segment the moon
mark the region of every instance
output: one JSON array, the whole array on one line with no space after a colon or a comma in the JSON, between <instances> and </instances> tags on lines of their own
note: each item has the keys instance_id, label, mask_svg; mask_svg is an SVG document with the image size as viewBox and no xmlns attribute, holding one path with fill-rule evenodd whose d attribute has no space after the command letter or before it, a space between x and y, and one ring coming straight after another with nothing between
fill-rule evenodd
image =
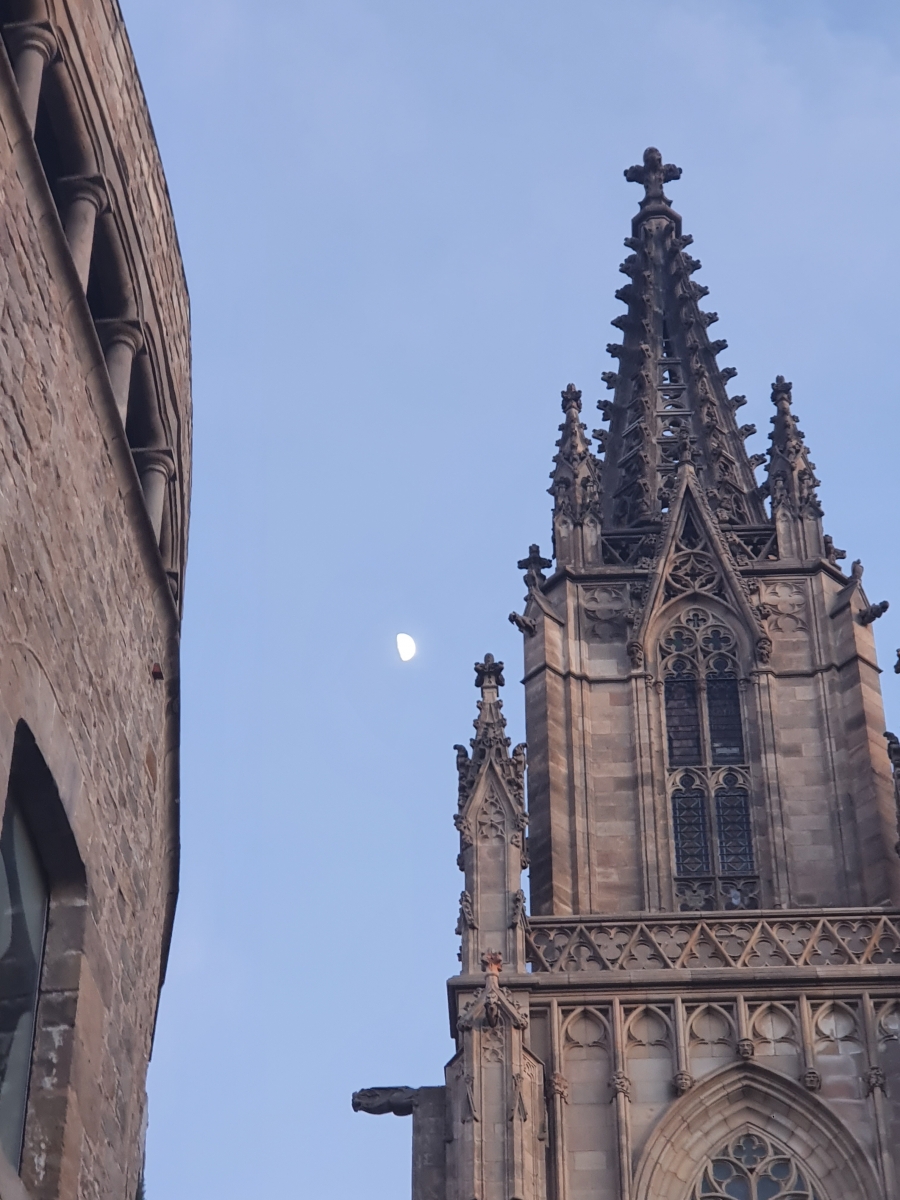
<instances>
[{"instance_id":1,"label":"moon","mask_svg":"<svg viewBox=\"0 0 900 1200\"><path fill-rule=\"evenodd\" d=\"M413 638L409 635L405 633L399 633L396 637L396 643L398 652L400 657L403 662L409 661L415 656L417 647Z\"/></svg>"}]
</instances>

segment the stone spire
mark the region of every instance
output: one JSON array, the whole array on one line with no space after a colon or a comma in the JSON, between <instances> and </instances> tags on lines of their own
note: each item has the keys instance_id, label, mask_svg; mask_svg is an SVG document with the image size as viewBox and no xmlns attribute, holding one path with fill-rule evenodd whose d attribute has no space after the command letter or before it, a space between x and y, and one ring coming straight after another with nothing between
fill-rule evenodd
<instances>
[{"instance_id":1,"label":"stone spire","mask_svg":"<svg viewBox=\"0 0 900 1200\"><path fill-rule=\"evenodd\" d=\"M462 940L460 955L463 973L478 972L484 953L499 953L511 969L524 969L523 925L525 912L520 876L526 864L525 843L526 817L524 795L525 746L517 745L511 753L498 689L504 685L503 664L487 653L483 662L475 663L476 685L481 692L470 755L464 746L455 746L459 781L458 804L454 822L461 838L458 863L466 879L461 897L458 931Z\"/></svg>"},{"instance_id":2,"label":"stone spire","mask_svg":"<svg viewBox=\"0 0 900 1200\"><path fill-rule=\"evenodd\" d=\"M559 429L561 436L557 442L558 452L555 456L549 491L554 498L553 528L554 532L554 552L558 561L581 568L600 564L601 479L599 462L590 449L591 443L580 417L582 406L581 393L571 382L561 394L564 420ZM601 430L595 432L601 445L606 432Z\"/></svg>"},{"instance_id":3,"label":"stone spire","mask_svg":"<svg viewBox=\"0 0 900 1200\"><path fill-rule=\"evenodd\" d=\"M771 420L770 446L766 481L760 492L769 496L773 518L778 528L782 554L787 557L817 557L828 553L821 529L822 510L815 490L820 482L815 475L815 464L810 460L809 452L792 410L792 384L779 375L772 386L771 398L776 410Z\"/></svg>"},{"instance_id":4,"label":"stone spire","mask_svg":"<svg viewBox=\"0 0 900 1200\"><path fill-rule=\"evenodd\" d=\"M615 293L628 309L611 323L623 332L623 342L607 346L620 365L603 376L615 399L598 403L611 428L602 439L604 489L600 504L604 533L659 522L667 509L679 462L691 461L710 504L722 524L759 526L769 523L752 470L763 458L748 459L743 440L756 431L753 425L738 425L734 414L745 398L727 396L726 383L737 372L732 368L720 369L715 357L728 346L724 340L710 341L706 328L717 320L717 314L700 311L698 302L708 291L690 279L701 263L684 252L693 239L681 234L681 219L663 192L663 185L680 177L681 169L663 162L657 149L645 150L643 165L627 168L625 178L642 184L646 190L626 245L632 252L619 268L631 281Z\"/></svg>"}]
</instances>

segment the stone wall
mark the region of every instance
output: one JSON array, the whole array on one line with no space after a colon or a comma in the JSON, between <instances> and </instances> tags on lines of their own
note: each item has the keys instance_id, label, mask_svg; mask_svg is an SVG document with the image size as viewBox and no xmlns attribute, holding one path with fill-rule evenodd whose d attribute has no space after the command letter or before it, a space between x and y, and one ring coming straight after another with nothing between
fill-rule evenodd
<instances>
[{"instance_id":1,"label":"stone wall","mask_svg":"<svg viewBox=\"0 0 900 1200\"><path fill-rule=\"evenodd\" d=\"M21 1175L31 1197L134 1197L142 1165L146 1109L144 1085L177 885L178 727L178 611L166 567L183 579L190 479L189 327L187 295L164 181L140 86L117 8L104 0L83 0L39 13L6 12L5 17L49 20L111 192L111 211L129 256L140 318L153 349L163 422L176 459L176 480L170 491L174 535L165 564L150 524L90 310L72 263L62 225L24 116L10 64L0 51L0 635L0 773L8 774L16 733L26 725L52 774L83 866L83 878L51 878L52 895Z\"/></svg>"}]
</instances>

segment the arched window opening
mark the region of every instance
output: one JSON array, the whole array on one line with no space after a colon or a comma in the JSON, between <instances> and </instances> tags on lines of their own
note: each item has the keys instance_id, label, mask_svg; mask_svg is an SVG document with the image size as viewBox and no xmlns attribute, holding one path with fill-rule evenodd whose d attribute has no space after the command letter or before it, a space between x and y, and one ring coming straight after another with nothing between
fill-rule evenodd
<instances>
[{"instance_id":1,"label":"arched window opening","mask_svg":"<svg viewBox=\"0 0 900 1200\"><path fill-rule=\"evenodd\" d=\"M0 834L0 1145L10 1163L18 1169L21 1156L34 1039L35 1021L46 930L49 892L34 845L11 787L7 799Z\"/></svg>"},{"instance_id":2,"label":"arched window opening","mask_svg":"<svg viewBox=\"0 0 900 1200\"><path fill-rule=\"evenodd\" d=\"M735 638L730 629L705 609L694 607L682 613L665 634L660 642L670 799L672 816L677 906L684 911L759 908L759 891L753 846L748 766Z\"/></svg>"},{"instance_id":3,"label":"arched window opening","mask_svg":"<svg viewBox=\"0 0 900 1200\"><path fill-rule=\"evenodd\" d=\"M697 681L688 664L682 660L676 660L664 685L669 764L672 768L684 766L699 765L702 761L698 688Z\"/></svg>"},{"instance_id":4,"label":"arched window opening","mask_svg":"<svg viewBox=\"0 0 900 1200\"><path fill-rule=\"evenodd\" d=\"M738 681L730 659L724 655L717 655L710 662L706 680L711 760L714 765L726 765L743 762L745 757Z\"/></svg>"},{"instance_id":5,"label":"arched window opening","mask_svg":"<svg viewBox=\"0 0 900 1200\"><path fill-rule=\"evenodd\" d=\"M86 883L84 869L54 778L26 722L17 722L5 806L0 827L0 1147L13 1168L34 1161L46 1144L47 1129L60 1123L59 1096L68 1086L73 1053L78 971L73 969L83 943Z\"/></svg>"},{"instance_id":6,"label":"arched window opening","mask_svg":"<svg viewBox=\"0 0 900 1200\"><path fill-rule=\"evenodd\" d=\"M705 792L697 784L697 777L688 771L680 777L679 785L672 793L672 808L675 839L676 873L679 877L695 878L709 875L711 871L710 850L708 837Z\"/></svg>"},{"instance_id":7,"label":"arched window opening","mask_svg":"<svg viewBox=\"0 0 900 1200\"><path fill-rule=\"evenodd\" d=\"M752 873L754 869L748 790L740 784L740 778L735 772L727 772L722 779L722 786L715 790L716 820L719 845L719 861L721 870L725 873L746 874Z\"/></svg>"},{"instance_id":8,"label":"arched window opening","mask_svg":"<svg viewBox=\"0 0 900 1200\"><path fill-rule=\"evenodd\" d=\"M825 1200L812 1184L808 1175L794 1157L757 1134L746 1132L728 1143L707 1165L692 1194L692 1200Z\"/></svg>"}]
</instances>

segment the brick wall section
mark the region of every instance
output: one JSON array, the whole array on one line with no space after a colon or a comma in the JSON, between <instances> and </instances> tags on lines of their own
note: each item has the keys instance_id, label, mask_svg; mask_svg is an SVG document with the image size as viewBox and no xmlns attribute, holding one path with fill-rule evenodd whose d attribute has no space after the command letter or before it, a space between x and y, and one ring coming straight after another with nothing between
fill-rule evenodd
<instances>
[{"instance_id":1,"label":"brick wall section","mask_svg":"<svg viewBox=\"0 0 900 1200\"><path fill-rule=\"evenodd\" d=\"M0 776L8 772L16 722L26 720L54 776L87 873L82 953L44 970L22 1176L31 1197L133 1197L141 1165L146 1100L144 1087L172 907L177 845L177 616L145 513L84 297L77 290L62 233L32 144L24 129L8 65L0 61ZM151 326L169 386L165 419L178 463L183 565L190 476L189 304L168 199L146 107L118 12L110 3L84 1L49 12L97 129L103 165L139 276L142 317ZM150 678L154 661L164 665L164 681Z\"/></svg>"}]
</instances>

